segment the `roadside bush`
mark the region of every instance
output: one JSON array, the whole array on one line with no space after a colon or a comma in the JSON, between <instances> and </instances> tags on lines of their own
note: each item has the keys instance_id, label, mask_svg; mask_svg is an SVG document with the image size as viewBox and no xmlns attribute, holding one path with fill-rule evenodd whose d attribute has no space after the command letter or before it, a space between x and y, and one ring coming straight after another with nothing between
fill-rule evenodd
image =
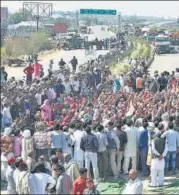
<instances>
[{"instance_id":1,"label":"roadside bush","mask_svg":"<svg viewBox=\"0 0 179 195\"><path fill-rule=\"evenodd\" d=\"M48 50L53 48L53 46L50 40L48 40L48 36L46 34L39 32L37 32L31 37L29 39L21 37L10 39L7 40L4 45L4 56L7 58L14 57L18 57L22 55L27 55L40 52L41 51Z\"/></svg>"},{"instance_id":2,"label":"roadside bush","mask_svg":"<svg viewBox=\"0 0 179 195\"><path fill-rule=\"evenodd\" d=\"M0 49L1 55L1 65L4 64L4 61L6 57L5 50L5 48L3 47L0 48L1 50Z\"/></svg>"},{"instance_id":3,"label":"roadside bush","mask_svg":"<svg viewBox=\"0 0 179 195\"><path fill-rule=\"evenodd\" d=\"M130 39L132 43L132 47L131 51L128 51L121 55L120 54L120 58L121 64L120 62L111 66L110 71L111 69L112 74L117 75L121 74L122 73L126 73L130 71L132 67L133 66L128 64L122 63L123 59L129 56L133 59L138 59L140 57L147 59L151 56L152 50L148 43L145 41L139 38L137 38L133 36L132 36L128 38Z\"/></svg>"},{"instance_id":4,"label":"roadside bush","mask_svg":"<svg viewBox=\"0 0 179 195\"><path fill-rule=\"evenodd\" d=\"M8 57L13 56L13 52L14 42L12 39L10 39L6 41L4 45L4 54Z\"/></svg>"},{"instance_id":5,"label":"roadside bush","mask_svg":"<svg viewBox=\"0 0 179 195\"><path fill-rule=\"evenodd\" d=\"M120 75L122 73L126 73L130 71L132 67L133 66L129 64L119 63L117 64L111 68L111 72L115 75Z\"/></svg>"},{"instance_id":6,"label":"roadside bush","mask_svg":"<svg viewBox=\"0 0 179 195\"><path fill-rule=\"evenodd\" d=\"M27 50L27 54L35 53L39 53L38 52L47 50L52 49L52 45L50 41L48 40L48 36L45 34L41 32L39 32L35 33L29 40L28 43L29 45Z\"/></svg>"}]
</instances>

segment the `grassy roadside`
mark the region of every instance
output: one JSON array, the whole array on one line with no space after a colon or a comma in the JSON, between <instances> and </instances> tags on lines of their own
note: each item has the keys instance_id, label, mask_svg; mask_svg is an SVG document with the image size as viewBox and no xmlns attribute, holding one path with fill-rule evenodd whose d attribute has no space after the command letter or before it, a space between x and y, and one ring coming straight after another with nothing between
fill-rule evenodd
<instances>
[{"instance_id":1,"label":"grassy roadside","mask_svg":"<svg viewBox=\"0 0 179 195\"><path fill-rule=\"evenodd\" d=\"M147 59L151 57L152 50L148 43L143 40L133 36L128 37L128 38L131 42L131 47L120 56L120 60L117 64L111 65L110 69L113 75L120 75L121 73L125 73L129 72L132 67L132 65L128 64L125 62L123 61L128 57L129 57L133 59L139 59L141 57L145 59Z\"/></svg>"}]
</instances>

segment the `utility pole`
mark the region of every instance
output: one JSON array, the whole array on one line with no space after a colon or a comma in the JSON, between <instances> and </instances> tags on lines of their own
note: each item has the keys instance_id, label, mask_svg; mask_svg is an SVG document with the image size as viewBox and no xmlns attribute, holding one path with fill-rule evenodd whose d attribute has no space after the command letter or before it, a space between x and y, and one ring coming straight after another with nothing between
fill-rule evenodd
<instances>
[{"instance_id":1,"label":"utility pole","mask_svg":"<svg viewBox=\"0 0 179 195\"><path fill-rule=\"evenodd\" d=\"M36 29L38 33L39 27L39 21L40 17L38 16L37 15L36 20L37 24L36 22Z\"/></svg>"},{"instance_id":2,"label":"utility pole","mask_svg":"<svg viewBox=\"0 0 179 195\"><path fill-rule=\"evenodd\" d=\"M119 14L118 17L118 30L120 33L121 27L121 14Z\"/></svg>"},{"instance_id":3,"label":"utility pole","mask_svg":"<svg viewBox=\"0 0 179 195\"><path fill-rule=\"evenodd\" d=\"M79 13L80 12L76 11L76 22L77 28L79 31Z\"/></svg>"}]
</instances>

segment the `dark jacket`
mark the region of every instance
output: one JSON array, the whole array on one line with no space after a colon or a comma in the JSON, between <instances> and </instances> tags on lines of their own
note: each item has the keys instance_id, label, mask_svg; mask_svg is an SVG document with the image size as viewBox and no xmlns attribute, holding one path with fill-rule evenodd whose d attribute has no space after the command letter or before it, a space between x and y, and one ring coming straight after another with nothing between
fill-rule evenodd
<instances>
[{"instance_id":1,"label":"dark jacket","mask_svg":"<svg viewBox=\"0 0 179 195\"><path fill-rule=\"evenodd\" d=\"M47 94L45 94L41 96L41 101L44 102L47 98L48 100L48 98Z\"/></svg>"},{"instance_id":2,"label":"dark jacket","mask_svg":"<svg viewBox=\"0 0 179 195\"><path fill-rule=\"evenodd\" d=\"M154 142L155 148L160 155L164 152L165 149L165 145L166 141L164 138L156 137L154 140ZM156 155L157 154L152 153L152 157L153 159L158 158L160 157Z\"/></svg>"},{"instance_id":3,"label":"dark jacket","mask_svg":"<svg viewBox=\"0 0 179 195\"><path fill-rule=\"evenodd\" d=\"M120 143L120 151L124 151L125 145L127 142L127 133L125 131L119 130L121 131L117 131L116 133L119 139Z\"/></svg>"},{"instance_id":4,"label":"dark jacket","mask_svg":"<svg viewBox=\"0 0 179 195\"><path fill-rule=\"evenodd\" d=\"M82 138L80 145L80 147L83 151L88 152L92 152L97 153L99 146L99 144L97 138L94 134L90 133L91 134L88 134Z\"/></svg>"},{"instance_id":5,"label":"dark jacket","mask_svg":"<svg viewBox=\"0 0 179 195\"><path fill-rule=\"evenodd\" d=\"M161 86L165 86L167 83L166 79L164 78L166 77L159 77L158 82Z\"/></svg>"},{"instance_id":6,"label":"dark jacket","mask_svg":"<svg viewBox=\"0 0 179 195\"><path fill-rule=\"evenodd\" d=\"M54 91L57 93L63 94L65 90L65 88L63 84L56 84L54 87Z\"/></svg>"},{"instance_id":7,"label":"dark jacket","mask_svg":"<svg viewBox=\"0 0 179 195\"><path fill-rule=\"evenodd\" d=\"M98 70L98 72L94 73L95 77L95 82L96 86L101 83L101 74Z\"/></svg>"}]
</instances>

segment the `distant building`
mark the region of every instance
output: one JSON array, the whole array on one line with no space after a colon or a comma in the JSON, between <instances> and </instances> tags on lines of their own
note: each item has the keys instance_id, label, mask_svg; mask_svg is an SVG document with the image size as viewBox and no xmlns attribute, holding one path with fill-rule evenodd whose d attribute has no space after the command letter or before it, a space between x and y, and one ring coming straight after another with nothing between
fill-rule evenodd
<instances>
[{"instance_id":1,"label":"distant building","mask_svg":"<svg viewBox=\"0 0 179 195\"><path fill-rule=\"evenodd\" d=\"M6 21L8 18L8 8L6 7L1 7L1 20L5 19Z\"/></svg>"},{"instance_id":2,"label":"distant building","mask_svg":"<svg viewBox=\"0 0 179 195\"><path fill-rule=\"evenodd\" d=\"M29 37L31 36L37 31L36 26L37 25L35 21L25 21L27 22L23 22L16 24L10 25L9 24L7 29L8 31L8 36L11 37L19 36L22 37ZM40 23L39 21L39 31L41 31L42 25L41 21Z\"/></svg>"},{"instance_id":3,"label":"distant building","mask_svg":"<svg viewBox=\"0 0 179 195\"><path fill-rule=\"evenodd\" d=\"M1 7L1 26L6 27L7 26L8 14L8 8L6 7Z\"/></svg>"}]
</instances>

